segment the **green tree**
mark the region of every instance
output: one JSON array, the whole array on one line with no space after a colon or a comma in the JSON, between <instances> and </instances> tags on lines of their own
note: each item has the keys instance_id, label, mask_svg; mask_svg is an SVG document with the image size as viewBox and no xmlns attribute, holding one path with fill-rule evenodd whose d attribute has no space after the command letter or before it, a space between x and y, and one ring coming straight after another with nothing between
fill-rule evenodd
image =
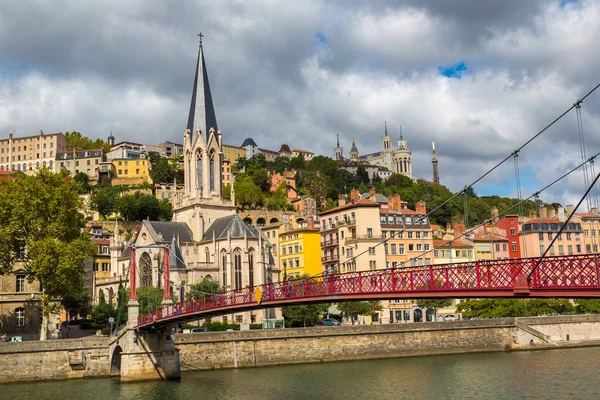
<instances>
[{"instance_id":1,"label":"green tree","mask_svg":"<svg viewBox=\"0 0 600 400\"><path fill-rule=\"evenodd\" d=\"M326 312L331 304L310 304L308 305L288 306L282 307L282 312L287 323L291 326L296 326L300 325L305 327L313 325L318 320L319 316Z\"/></svg>"},{"instance_id":2,"label":"green tree","mask_svg":"<svg viewBox=\"0 0 600 400\"><path fill-rule=\"evenodd\" d=\"M223 198L226 200L231 200L231 185L229 184L223 186Z\"/></svg>"},{"instance_id":3,"label":"green tree","mask_svg":"<svg viewBox=\"0 0 600 400\"><path fill-rule=\"evenodd\" d=\"M133 194L120 197L117 202L116 209L125 220L132 221L139 221L147 219L154 221L169 221L172 217L172 206L167 199L159 200L154 196L144 194L140 192L137 192Z\"/></svg>"},{"instance_id":4,"label":"green tree","mask_svg":"<svg viewBox=\"0 0 600 400\"><path fill-rule=\"evenodd\" d=\"M289 166L294 169L298 171L298 170L302 170L306 169L306 162L303 155L301 154L300 154L296 157L292 158L289 162Z\"/></svg>"},{"instance_id":5,"label":"green tree","mask_svg":"<svg viewBox=\"0 0 600 400\"><path fill-rule=\"evenodd\" d=\"M199 299L210 296L210 294L215 294L221 293L225 290L219 283L218 281L214 280L203 279L201 282L194 284L190 285L190 289L186 294L186 300L190 300L193 298Z\"/></svg>"},{"instance_id":6,"label":"green tree","mask_svg":"<svg viewBox=\"0 0 600 400\"><path fill-rule=\"evenodd\" d=\"M89 183L89 177L86 173L80 172L74 176L74 180L80 184L81 185L81 189L80 193L89 193L91 189L91 187Z\"/></svg>"},{"instance_id":7,"label":"green tree","mask_svg":"<svg viewBox=\"0 0 600 400\"><path fill-rule=\"evenodd\" d=\"M105 149L106 143L101 139L93 140L83 135L79 132L74 131L72 132L65 132L65 136L66 148L67 151L74 150L87 150L100 148Z\"/></svg>"},{"instance_id":8,"label":"green tree","mask_svg":"<svg viewBox=\"0 0 600 400\"><path fill-rule=\"evenodd\" d=\"M58 308L58 301L66 296L77 294L83 284L82 279L85 260L95 254L96 246L82 232L84 222L79 210L82 206L82 200L79 196L81 186L64 171L56 174L44 168L39 170L32 176L22 175L15 179L0 182L0 274L11 274L16 263L22 262L27 279L31 282L36 280L40 283L42 316L41 341L46 339L49 314Z\"/></svg>"},{"instance_id":9,"label":"green tree","mask_svg":"<svg viewBox=\"0 0 600 400\"><path fill-rule=\"evenodd\" d=\"M114 187L106 186L105 187L97 188L93 191L90 197L90 208L98 212L104 219L116 211L117 204L119 196L117 191Z\"/></svg>"},{"instance_id":10,"label":"green tree","mask_svg":"<svg viewBox=\"0 0 600 400\"><path fill-rule=\"evenodd\" d=\"M142 315L155 311L162 306L164 292L163 288L157 288L153 286L144 286L136 289L136 293L137 299L139 303L139 314Z\"/></svg>"},{"instance_id":11,"label":"green tree","mask_svg":"<svg viewBox=\"0 0 600 400\"><path fill-rule=\"evenodd\" d=\"M370 183L370 179L368 173L365 168L364 166L360 166L357 168L356 175L361 183L368 184Z\"/></svg>"},{"instance_id":12,"label":"green tree","mask_svg":"<svg viewBox=\"0 0 600 400\"><path fill-rule=\"evenodd\" d=\"M104 291L101 291L98 299L98 303L92 307L92 310L90 314L90 318L94 327L97 329L103 329L103 330L109 326L109 318L115 317L115 310L112 305L107 303L104 295Z\"/></svg>"},{"instance_id":13,"label":"green tree","mask_svg":"<svg viewBox=\"0 0 600 400\"><path fill-rule=\"evenodd\" d=\"M360 301L358 302L350 302L338 303L337 306L340 311L345 318L350 318L353 325L358 316L368 316L373 314L384 309L380 301Z\"/></svg>"},{"instance_id":14,"label":"green tree","mask_svg":"<svg viewBox=\"0 0 600 400\"><path fill-rule=\"evenodd\" d=\"M234 184L235 192L236 204L241 207L246 206L253 208L262 204L263 200L263 194L261 190L254 182L251 177L247 177L241 182L236 181Z\"/></svg>"},{"instance_id":15,"label":"green tree","mask_svg":"<svg viewBox=\"0 0 600 400\"><path fill-rule=\"evenodd\" d=\"M577 313L584 314L595 314L600 313L600 299L594 299L592 298L588 299L584 298L576 299L576 304L575 309Z\"/></svg>"},{"instance_id":16,"label":"green tree","mask_svg":"<svg viewBox=\"0 0 600 400\"><path fill-rule=\"evenodd\" d=\"M170 163L169 159L160 156L160 154L156 152L149 152L148 156L151 166L149 173L150 177L154 183L173 183L175 178L175 171L172 164Z\"/></svg>"}]
</instances>

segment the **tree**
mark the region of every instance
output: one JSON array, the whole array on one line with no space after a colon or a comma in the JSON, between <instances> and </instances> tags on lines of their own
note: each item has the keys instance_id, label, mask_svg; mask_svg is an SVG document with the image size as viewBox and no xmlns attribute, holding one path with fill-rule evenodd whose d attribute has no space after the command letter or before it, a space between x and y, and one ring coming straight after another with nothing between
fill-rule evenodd
<instances>
[{"instance_id":1,"label":"tree","mask_svg":"<svg viewBox=\"0 0 600 400\"><path fill-rule=\"evenodd\" d=\"M575 309L577 313L586 314L590 313L592 314L596 314L600 313L600 299L589 299L581 298L576 300L576 304Z\"/></svg>"},{"instance_id":2,"label":"tree","mask_svg":"<svg viewBox=\"0 0 600 400\"><path fill-rule=\"evenodd\" d=\"M106 187L96 188L92 193L90 197L90 208L96 211L100 214L102 218L106 219L106 217L112 214L116 210L118 198L118 193L115 188L108 186L104 186Z\"/></svg>"},{"instance_id":3,"label":"tree","mask_svg":"<svg viewBox=\"0 0 600 400\"><path fill-rule=\"evenodd\" d=\"M65 136L66 148L67 151L72 150L83 150L96 149L100 148L105 149L105 142L101 139L93 140L83 135L79 132L74 131L72 132L65 132Z\"/></svg>"},{"instance_id":4,"label":"tree","mask_svg":"<svg viewBox=\"0 0 600 400\"><path fill-rule=\"evenodd\" d=\"M261 190L254 182L251 177L247 177L241 182L234 182L236 204L241 207L246 206L253 208L257 206L262 204L263 200L263 194Z\"/></svg>"},{"instance_id":5,"label":"tree","mask_svg":"<svg viewBox=\"0 0 600 400\"><path fill-rule=\"evenodd\" d=\"M319 316L327 311L330 305L331 304L310 304L308 305L288 306L282 307L282 312L285 318L285 320L289 322L290 326L296 326L300 324L305 327L312 325L318 320Z\"/></svg>"},{"instance_id":6,"label":"tree","mask_svg":"<svg viewBox=\"0 0 600 400\"><path fill-rule=\"evenodd\" d=\"M371 315L378 311L382 311L383 307L380 301L365 301L363 302L346 302L337 304L338 309L342 312L342 315L346 318L350 318L353 324L359 315L366 316Z\"/></svg>"},{"instance_id":7,"label":"tree","mask_svg":"<svg viewBox=\"0 0 600 400\"><path fill-rule=\"evenodd\" d=\"M81 187L81 189L80 193L88 193L91 189L91 187L89 183L89 177L86 173L80 172L74 176L74 180L79 183L80 183Z\"/></svg>"},{"instance_id":8,"label":"tree","mask_svg":"<svg viewBox=\"0 0 600 400\"><path fill-rule=\"evenodd\" d=\"M139 221L147 219L155 221L169 221L172 217L172 206L167 199L159 200L155 197L151 195L147 195L140 192L133 193L135 194L123 196L118 199L116 208L124 219L130 221Z\"/></svg>"},{"instance_id":9,"label":"tree","mask_svg":"<svg viewBox=\"0 0 600 400\"><path fill-rule=\"evenodd\" d=\"M306 167L306 162L303 155L299 154L297 157L292 158L289 162L290 169L291 168L292 168L296 170L304 170Z\"/></svg>"},{"instance_id":10,"label":"tree","mask_svg":"<svg viewBox=\"0 0 600 400\"><path fill-rule=\"evenodd\" d=\"M215 294L222 293L224 289L219 283L218 281L214 280L203 279L201 282L194 284L190 285L190 290L186 294L186 300L191 300L192 298L199 299L207 297L211 294Z\"/></svg>"},{"instance_id":11,"label":"tree","mask_svg":"<svg viewBox=\"0 0 600 400\"><path fill-rule=\"evenodd\" d=\"M155 311L162 306L162 302L164 294L163 288L157 288L153 286L144 286L136 289L136 293L137 299L139 303L139 315L143 315Z\"/></svg>"},{"instance_id":12,"label":"tree","mask_svg":"<svg viewBox=\"0 0 600 400\"><path fill-rule=\"evenodd\" d=\"M364 166L360 166L357 168L356 175L361 183L368 184L370 183L370 179L368 173L365 168Z\"/></svg>"},{"instance_id":13,"label":"tree","mask_svg":"<svg viewBox=\"0 0 600 400\"><path fill-rule=\"evenodd\" d=\"M57 301L68 295L75 295L83 284L84 261L95 254L96 246L82 232L84 222L79 210L82 206L82 200L79 196L81 186L64 171L56 174L43 167L32 176L23 175L15 179L0 182L0 274L10 274L18 262L22 262L27 279L31 282L36 280L40 283L42 317L41 340L45 340L47 335L48 315L59 307Z\"/></svg>"},{"instance_id":14,"label":"tree","mask_svg":"<svg viewBox=\"0 0 600 400\"><path fill-rule=\"evenodd\" d=\"M72 293L65 296L61 299L61 306L66 310L82 310L86 313L88 312L91 304L91 298L86 287L82 285L79 291L75 291Z\"/></svg>"}]
</instances>

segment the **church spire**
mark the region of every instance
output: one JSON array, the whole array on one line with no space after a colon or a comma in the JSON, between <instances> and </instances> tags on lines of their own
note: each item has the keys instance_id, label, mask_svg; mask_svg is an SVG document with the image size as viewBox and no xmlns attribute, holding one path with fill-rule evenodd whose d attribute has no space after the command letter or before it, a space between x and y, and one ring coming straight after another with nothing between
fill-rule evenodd
<instances>
[{"instance_id":1,"label":"church spire","mask_svg":"<svg viewBox=\"0 0 600 400\"><path fill-rule=\"evenodd\" d=\"M384 121L384 135L387 136L388 136L387 127L387 121Z\"/></svg>"},{"instance_id":2,"label":"church spire","mask_svg":"<svg viewBox=\"0 0 600 400\"><path fill-rule=\"evenodd\" d=\"M203 45L202 41L203 35L200 33L199 49L190 108L187 126L192 138L193 138L199 128L207 143L209 138L209 131L212 127L217 131L218 127L212 98L203 50Z\"/></svg>"},{"instance_id":3,"label":"church spire","mask_svg":"<svg viewBox=\"0 0 600 400\"><path fill-rule=\"evenodd\" d=\"M339 144L339 134L337 134L337 147L341 146Z\"/></svg>"}]
</instances>

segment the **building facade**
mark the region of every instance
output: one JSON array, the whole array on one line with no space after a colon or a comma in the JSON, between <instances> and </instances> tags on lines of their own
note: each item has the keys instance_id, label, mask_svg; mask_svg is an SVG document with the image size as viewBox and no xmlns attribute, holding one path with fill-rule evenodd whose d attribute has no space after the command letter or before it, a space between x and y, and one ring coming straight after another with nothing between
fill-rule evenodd
<instances>
[{"instance_id":1,"label":"building facade","mask_svg":"<svg viewBox=\"0 0 600 400\"><path fill-rule=\"evenodd\" d=\"M74 150L66 152L57 153L53 171L58 172L63 169L67 170L71 176L75 176L76 174L81 172L86 174L92 183L96 183L99 175L98 172L100 164L104 161L104 153L102 149L92 149L88 150Z\"/></svg>"},{"instance_id":2,"label":"building facade","mask_svg":"<svg viewBox=\"0 0 600 400\"><path fill-rule=\"evenodd\" d=\"M282 233L279 237L279 260L280 280L291 279L297 278L305 275L314 276L322 272L321 255L321 248L320 244L321 238L319 228L315 228L311 221L306 228L301 228L292 230Z\"/></svg>"},{"instance_id":3,"label":"building facade","mask_svg":"<svg viewBox=\"0 0 600 400\"><path fill-rule=\"evenodd\" d=\"M41 130L39 135L15 138L10 133L8 139L0 140L0 170L9 171L20 171L30 175L34 173L38 168L47 167L54 171L55 158L57 153L62 153L66 151L66 141L65 136L61 133L45 134Z\"/></svg>"}]
</instances>

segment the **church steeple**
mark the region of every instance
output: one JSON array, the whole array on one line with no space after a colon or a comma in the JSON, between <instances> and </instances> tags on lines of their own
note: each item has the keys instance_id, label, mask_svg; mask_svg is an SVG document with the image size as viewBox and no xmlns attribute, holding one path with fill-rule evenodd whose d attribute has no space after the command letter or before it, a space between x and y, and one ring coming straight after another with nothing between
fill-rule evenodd
<instances>
[{"instance_id":1,"label":"church steeple","mask_svg":"<svg viewBox=\"0 0 600 400\"><path fill-rule=\"evenodd\" d=\"M354 138L352 138L352 146L350 152L350 157L351 161L358 161L359 157L359 152L356 146Z\"/></svg>"},{"instance_id":2,"label":"church steeple","mask_svg":"<svg viewBox=\"0 0 600 400\"><path fill-rule=\"evenodd\" d=\"M187 126L192 139L199 128L206 142L208 142L210 129L214 127L215 133L218 129L217 122L212 98L203 50L202 39L203 35L199 33L200 40L199 49L190 108Z\"/></svg>"},{"instance_id":3,"label":"church steeple","mask_svg":"<svg viewBox=\"0 0 600 400\"><path fill-rule=\"evenodd\" d=\"M337 145L334 149L334 154L335 160L343 160L343 149L344 148L340 147L339 138L339 134L337 134Z\"/></svg>"},{"instance_id":4,"label":"church steeple","mask_svg":"<svg viewBox=\"0 0 600 400\"><path fill-rule=\"evenodd\" d=\"M384 121L384 135L382 138L382 149L384 153L388 153L393 151L392 148L392 140L390 136L388 136L387 125L387 121Z\"/></svg>"}]
</instances>

